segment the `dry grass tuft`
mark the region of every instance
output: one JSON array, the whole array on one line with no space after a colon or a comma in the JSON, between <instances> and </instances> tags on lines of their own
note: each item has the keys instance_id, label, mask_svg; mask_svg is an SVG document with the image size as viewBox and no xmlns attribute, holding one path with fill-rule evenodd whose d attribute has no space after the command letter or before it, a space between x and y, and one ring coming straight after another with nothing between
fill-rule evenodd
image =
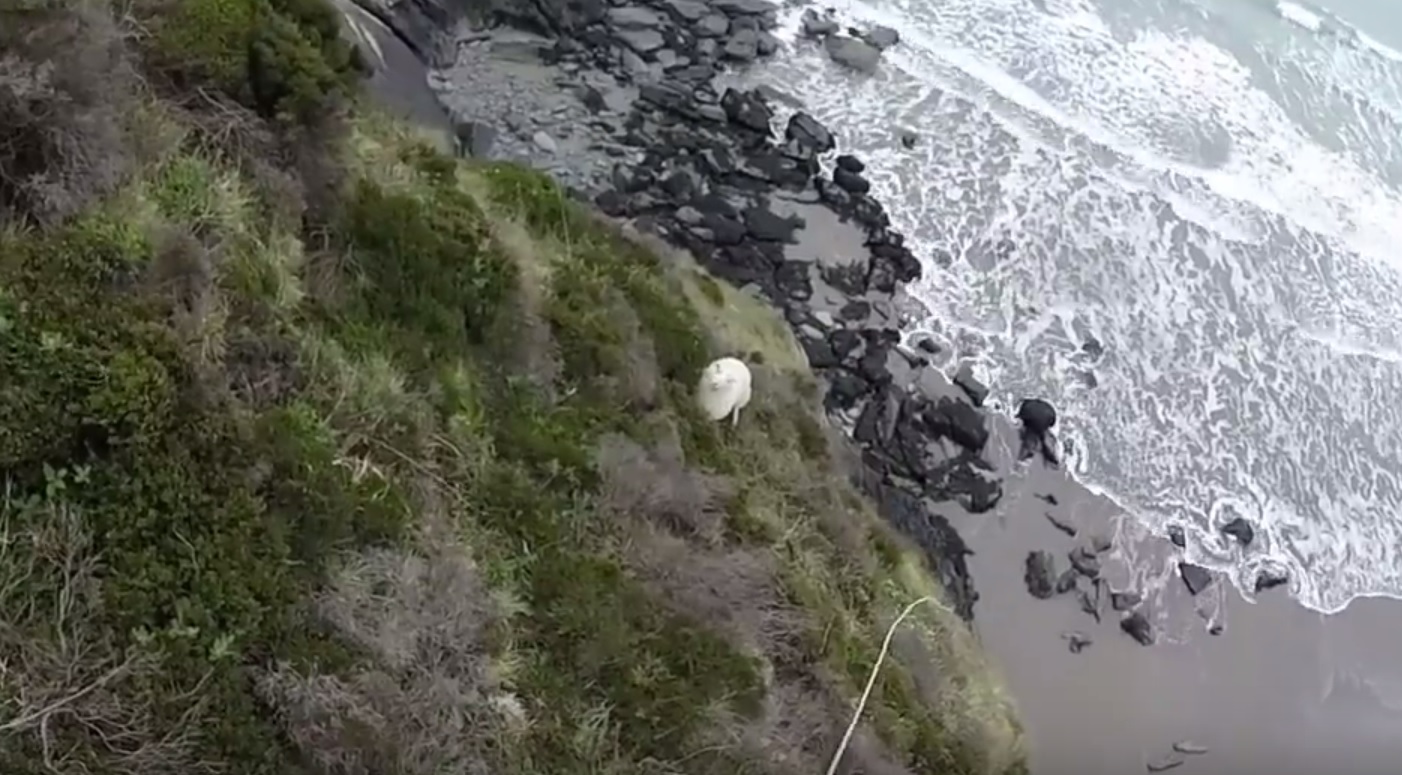
<instances>
[{"instance_id":1,"label":"dry grass tuft","mask_svg":"<svg viewBox=\"0 0 1402 775\"><path fill-rule=\"evenodd\" d=\"M304 672L284 663L260 678L260 693L276 710L285 731L301 751L327 772L352 775L393 772L405 775L480 775L490 771L487 762L494 739L504 733L504 722L520 713L511 697L496 692L484 636L496 618L490 598L464 548L455 544L439 544L420 552L382 548L368 550L349 556L315 604L316 612L344 638L373 656L373 660L343 676Z\"/></svg>"},{"instance_id":2,"label":"dry grass tuft","mask_svg":"<svg viewBox=\"0 0 1402 775\"><path fill-rule=\"evenodd\" d=\"M5 498L0 503L0 695L0 771L27 771L36 765L55 773L103 772L118 775L196 775L217 772L219 767L196 756L198 718L206 711L199 686L177 688L157 700L139 689L163 680L162 664L152 651L118 648L100 625L99 565L88 528L77 510L58 504L17 503Z\"/></svg>"},{"instance_id":3,"label":"dry grass tuft","mask_svg":"<svg viewBox=\"0 0 1402 775\"><path fill-rule=\"evenodd\" d=\"M134 73L129 65L124 34L104 4L91 0L77 0L67 3L0 10L0 210L13 218L47 224L66 218L112 190L125 178L132 161L124 131L125 111L133 96Z\"/></svg>"},{"instance_id":4,"label":"dry grass tuft","mask_svg":"<svg viewBox=\"0 0 1402 775\"><path fill-rule=\"evenodd\" d=\"M718 544L724 528L726 502L734 495L726 478L690 469L684 464L680 448L665 444L652 451L621 435L612 434L601 440L596 455L596 463L604 482L603 498L608 507L616 512L659 525L678 535L707 544Z\"/></svg>"}]
</instances>

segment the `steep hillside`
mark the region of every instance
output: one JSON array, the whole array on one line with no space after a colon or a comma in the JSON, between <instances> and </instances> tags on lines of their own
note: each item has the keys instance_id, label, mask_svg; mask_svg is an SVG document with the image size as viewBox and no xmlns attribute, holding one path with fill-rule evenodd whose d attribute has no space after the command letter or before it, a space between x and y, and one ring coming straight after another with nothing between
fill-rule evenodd
<instances>
[{"instance_id":1,"label":"steep hillside","mask_svg":"<svg viewBox=\"0 0 1402 775\"><path fill-rule=\"evenodd\" d=\"M846 485L844 445L827 432L802 355L772 311L671 253L576 206L549 180L520 167L452 161L359 101L357 54L341 40L337 15L318 0L138 0L119 15L97 0L0 11L0 498L0 772L15 773L812 773L826 770L895 616L916 598L940 595L921 559ZM894 641L843 765L847 772L1003 773L1022 769L1018 726L962 622L936 603L912 614ZM756 374L757 396L737 427L705 421L690 398L701 367L720 353L744 355Z\"/></svg>"}]
</instances>

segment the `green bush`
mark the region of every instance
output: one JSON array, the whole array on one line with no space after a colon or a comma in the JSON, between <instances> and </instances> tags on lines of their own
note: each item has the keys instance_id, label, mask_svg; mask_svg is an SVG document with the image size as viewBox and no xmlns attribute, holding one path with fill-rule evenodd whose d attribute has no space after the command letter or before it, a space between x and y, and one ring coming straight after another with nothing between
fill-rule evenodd
<instances>
[{"instance_id":1,"label":"green bush","mask_svg":"<svg viewBox=\"0 0 1402 775\"><path fill-rule=\"evenodd\" d=\"M306 124L331 111L352 94L360 71L354 50L341 36L338 12L325 0L185 0L171 7L151 5L157 0L147 0L146 10L156 33L148 52L150 62L173 80L181 91L194 87L212 88L257 110L265 118L282 117Z\"/></svg>"},{"instance_id":2,"label":"green bush","mask_svg":"<svg viewBox=\"0 0 1402 775\"><path fill-rule=\"evenodd\" d=\"M343 231L362 278L362 316L404 332L399 344L418 362L464 352L470 344L480 343L516 281L514 267L491 244L484 215L468 195L442 184L429 185L429 201L407 193L390 193L375 184L361 180L346 207Z\"/></svg>"}]
</instances>

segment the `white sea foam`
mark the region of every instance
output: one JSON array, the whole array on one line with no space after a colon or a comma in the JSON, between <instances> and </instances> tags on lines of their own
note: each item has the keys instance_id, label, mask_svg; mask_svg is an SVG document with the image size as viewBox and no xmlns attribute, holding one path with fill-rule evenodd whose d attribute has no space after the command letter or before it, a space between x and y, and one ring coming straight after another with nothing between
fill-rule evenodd
<instances>
[{"instance_id":1,"label":"white sea foam","mask_svg":"<svg viewBox=\"0 0 1402 775\"><path fill-rule=\"evenodd\" d=\"M1276 7L1277 11L1283 19L1311 31L1319 31L1325 21L1319 15L1301 5L1290 2L1279 2Z\"/></svg>"},{"instance_id":2,"label":"white sea foam","mask_svg":"<svg viewBox=\"0 0 1402 775\"><path fill-rule=\"evenodd\" d=\"M1326 612L1359 595L1402 595L1402 492L1396 461L1402 460L1402 340L1395 332L1402 307L1402 199L1376 172L1397 144L1385 127L1348 124L1332 148L1308 123L1338 112L1311 93L1283 88L1353 90L1371 106L1402 106L1399 72L1350 50L1289 42L1263 56L1310 75L1294 86L1263 82L1259 62L1254 70L1202 30L1111 29L1089 0L1048 1L1046 14L1019 0L841 0L834 4L847 21L893 25L904 37L873 78L855 77L828 63L814 45L796 42L788 59L762 72L799 97L868 163L874 189L917 250L943 250L957 258L949 270L931 264L916 291L929 303L945 335L990 368L1000 399L1035 392L1062 406L1073 472L1150 523L1185 520L1198 529L1195 558L1220 567L1248 568L1270 559L1295 571L1303 602ZM1213 530L1229 513L1250 518L1262 528L1246 557ZM1091 365L1078 349L1088 331L1106 344L1105 358ZM903 126L926 138L911 151L895 140ZM1100 385L1089 389L1077 374L1090 368Z\"/></svg>"}]
</instances>

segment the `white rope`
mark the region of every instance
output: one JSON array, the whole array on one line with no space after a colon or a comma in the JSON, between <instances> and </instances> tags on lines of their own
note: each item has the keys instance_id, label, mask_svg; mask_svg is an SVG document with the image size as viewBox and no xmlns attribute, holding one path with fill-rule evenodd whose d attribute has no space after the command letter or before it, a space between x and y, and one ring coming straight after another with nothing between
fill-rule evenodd
<instances>
[{"instance_id":1,"label":"white rope","mask_svg":"<svg viewBox=\"0 0 1402 775\"><path fill-rule=\"evenodd\" d=\"M834 775L855 731L873 688L897 627L922 603L932 603L938 606L938 601L931 595L916 600L908 605L890 626L885 636L879 656L872 669L851 721L835 753L825 775Z\"/></svg>"}]
</instances>

